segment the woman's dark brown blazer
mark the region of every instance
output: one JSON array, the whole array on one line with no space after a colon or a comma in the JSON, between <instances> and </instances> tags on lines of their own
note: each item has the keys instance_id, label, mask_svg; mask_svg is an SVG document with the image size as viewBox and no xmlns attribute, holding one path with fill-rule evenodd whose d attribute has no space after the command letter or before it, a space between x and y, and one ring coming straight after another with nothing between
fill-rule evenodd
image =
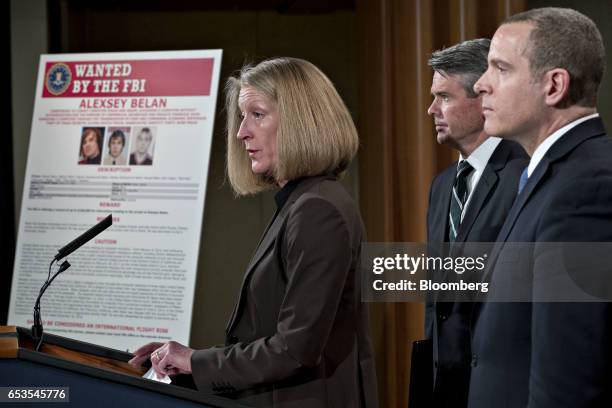
<instances>
[{"instance_id":1,"label":"woman's dark brown blazer","mask_svg":"<svg viewBox=\"0 0 612 408\"><path fill-rule=\"evenodd\" d=\"M368 326L367 305L360 302L360 279L358 269L364 230L357 206L333 175L301 179L266 230L247 269L237 304L226 330L226 346L195 351L192 357L193 379L200 390L223 394L236 398L247 405L283 407L377 407L376 379Z\"/></svg>"}]
</instances>

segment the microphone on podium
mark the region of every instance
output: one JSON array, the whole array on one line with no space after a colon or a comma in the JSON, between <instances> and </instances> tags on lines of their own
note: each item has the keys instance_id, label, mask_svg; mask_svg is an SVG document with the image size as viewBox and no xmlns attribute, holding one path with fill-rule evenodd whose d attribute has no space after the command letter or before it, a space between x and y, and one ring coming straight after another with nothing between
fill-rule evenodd
<instances>
[{"instance_id":1,"label":"microphone on podium","mask_svg":"<svg viewBox=\"0 0 612 408\"><path fill-rule=\"evenodd\" d=\"M56 255L53 261L57 261L67 256L112 225L112 214L110 214L97 224L69 243L60 249Z\"/></svg>"},{"instance_id":2,"label":"microphone on podium","mask_svg":"<svg viewBox=\"0 0 612 408\"><path fill-rule=\"evenodd\" d=\"M51 262L49 266L49 271L47 279L42 286L35 303L33 315L33 324L31 330L35 345L35 350L38 351L42 343L43 337L43 327L40 312L40 301L43 294L57 276L66 270L72 265L66 260L61 263L57 272L51 278L51 268L54 263L66 257L106 229L112 225L112 213L97 224L60 249Z\"/></svg>"}]
</instances>

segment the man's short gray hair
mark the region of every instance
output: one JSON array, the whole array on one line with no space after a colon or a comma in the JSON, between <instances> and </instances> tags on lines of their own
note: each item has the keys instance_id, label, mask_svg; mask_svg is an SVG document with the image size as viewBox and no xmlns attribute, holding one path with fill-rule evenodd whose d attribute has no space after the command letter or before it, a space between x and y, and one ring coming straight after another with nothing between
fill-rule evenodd
<instances>
[{"instance_id":1,"label":"man's short gray hair","mask_svg":"<svg viewBox=\"0 0 612 408\"><path fill-rule=\"evenodd\" d=\"M591 107L596 106L599 87L605 71L605 51L601 35L594 22L588 17L573 9L548 7L530 10L511 16L502 23L507 24L525 22L533 26L529 36L529 42L525 51L533 76L538 77L547 71L556 68L562 68L568 71L570 79L567 104Z\"/></svg>"},{"instance_id":2,"label":"man's short gray hair","mask_svg":"<svg viewBox=\"0 0 612 408\"><path fill-rule=\"evenodd\" d=\"M432 69L443 75L458 75L463 86L466 92L469 97L476 97L479 95L474 91L473 87L476 82L487 69L487 59L491 40L482 38L462 42L450 47L433 52L428 62Z\"/></svg>"}]
</instances>

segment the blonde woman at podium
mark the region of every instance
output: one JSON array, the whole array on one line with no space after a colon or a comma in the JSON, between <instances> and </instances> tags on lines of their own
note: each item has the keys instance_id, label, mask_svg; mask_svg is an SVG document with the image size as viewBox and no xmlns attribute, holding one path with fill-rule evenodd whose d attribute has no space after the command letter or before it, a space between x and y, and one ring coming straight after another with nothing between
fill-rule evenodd
<instances>
[{"instance_id":1,"label":"blonde woman at podium","mask_svg":"<svg viewBox=\"0 0 612 408\"><path fill-rule=\"evenodd\" d=\"M275 197L277 210L266 230L246 271L239 297L227 327L225 347L194 350L174 342L149 344L137 349L131 363L137 367L148 358L159 375L191 374L199 390L221 394L254 406L344 407L377 406L376 378L368 325L367 306L360 301L359 257L364 230L357 206L338 180L358 150L358 136L350 114L331 82L320 70L307 61L291 58L277 58L246 67L228 81L226 99L228 138L227 170L231 185L238 195L252 194L273 188L280 188Z\"/></svg>"}]
</instances>

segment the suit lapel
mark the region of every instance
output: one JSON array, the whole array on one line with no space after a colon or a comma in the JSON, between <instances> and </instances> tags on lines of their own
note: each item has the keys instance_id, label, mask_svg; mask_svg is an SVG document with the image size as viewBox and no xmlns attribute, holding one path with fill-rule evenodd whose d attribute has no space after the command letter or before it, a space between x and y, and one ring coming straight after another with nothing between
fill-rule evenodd
<instances>
[{"instance_id":1,"label":"suit lapel","mask_svg":"<svg viewBox=\"0 0 612 408\"><path fill-rule=\"evenodd\" d=\"M536 188L543 180L549 168L550 162L545 156L538 165L533 173L529 178L523 190L516 198L506 220L502 229L498 235L497 241L505 241L510 233L520 213L528 200L534 192Z\"/></svg>"},{"instance_id":2,"label":"suit lapel","mask_svg":"<svg viewBox=\"0 0 612 408\"><path fill-rule=\"evenodd\" d=\"M247 267L247 271L243 280L243 284L249 274L252 270L259 262L268 249L272 244L277 236L280 228L287 214L289 205L285 205L271 222L262 237Z\"/></svg>"},{"instance_id":3,"label":"suit lapel","mask_svg":"<svg viewBox=\"0 0 612 408\"><path fill-rule=\"evenodd\" d=\"M548 171L550 163L548 158L544 157L535 170L533 174L529 177L528 181L523 190L516 198L512 206L504 224L497 237L495 246L493 248L488 264L492 266L496 264L497 258L502 247L512 230L517 219L526 203L537 187L539 185L543 182ZM483 281L487 280L490 274L492 267L486 268L485 273L483 276Z\"/></svg>"},{"instance_id":4,"label":"suit lapel","mask_svg":"<svg viewBox=\"0 0 612 408\"><path fill-rule=\"evenodd\" d=\"M513 146L502 140L497 146L490 157L476 186L459 229L456 242L465 242L489 195L499 181L500 178L498 173L504 169L511 157Z\"/></svg>"},{"instance_id":5,"label":"suit lapel","mask_svg":"<svg viewBox=\"0 0 612 408\"><path fill-rule=\"evenodd\" d=\"M310 186L323 177L315 177L302 181L291 194L289 198L278 214L274 218L268 226L262 237L248 266L242 282L238 301L235 306L230 319L226 327L226 334L230 333L236 323L236 320L245 297L245 293L249 278L260 261L270 249L278 236L281 228L284 223L293 204Z\"/></svg>"},{"instance_id":6,"label":"suit lapel","mask_svg":"<svg viewBox=\"0 0 612 408\"><path fill-rule=\"evenodd\" d=\"M463 219L460 225L459 232L456 238L456 242L464 242L467 237L490 192L498 181L498 177L496 173L489 164L487 164L474 191Z\"/></svg>"},{"instance_id":7,"label":"suit lapel","mask_svg":"<svg viewBox=\"0 0 612 408\"><path fill-rule=\"evenodd\" d=\"M445 174L441 182L441 194L437 197L431 198L437 201L435 214L439 215L431 222L435 222L433 230L433 236L430 240L430 244L433 243L437 246L434 249L439 256L447 256L444 250L446 246L441 243L448 243L449 216L451 195L457 171L457 162L452 165L452 170ZM439 301L439 294L433 294L433 299L436 309L440 306ZM437 273L443 276L444 281L447 281L446 271L438 271ZM433 249L430 246L429 250Z\"/></svg>"},{"instance_id":8,"label":"suit lapel","mask_svg":"<svg viewBox=\"0 0 612 408\"><path fill-rule=\"evenodd\" d=\"M498 236L497 241L506 241L522 209L539 184L541 184L547 173L551 164L563 158L579 145L588 139L601 135L605 133L602 122L600 118L593 118L576 126L570 130L551 146L535 169L533 173L529 178L523 190L514 203L503 227Z\"/></svg>"},{"instance_id":9,"label":"suit lapel","mask_svg":"<svg viewBox=\"0 0 612 408\"><path fill-rule=\"evenodd\" d=\"M574 149L586 140L606 134L603 123L599 117L586 121L572 128L555 143L551 147L542 159L530 177L522 192L518 195L498 236L483 277L483 281L488 280L491 273L495 266L499 254L510 234L522 210L531 196L533 195L537 187L545 181L551 165L557 161L565 157Z\"/></svg>"},{"instance_id":10,"label":"suit lapel","mask_svg":"<svg viewBox=\"0 0 612 408\"><path fill-rule=\"evenodd\" d=\"M441 181L441 193L439 197L433 197L432 199L437 201L434 214L438 214L436 218L432 220L435 224L432 230L433 236L429 238L430 242L440 243L448 241L447 233L450 207L450 199L456 173L456 162L454 165L454 171L449 172L447 176Z\"/></svg>"},{"instance_id":11,"label":"suit lapel","mask_svg":"<svg viewBox=\"0 0 612 408\"><path fill-rule=\"evenodd\" d=\"M234 325L237 313L244 299L244 294L247 282L255 267L266 253L272 245L277 236L280 229L288 213L289 203L288 201L272 221L268 225L262 237L248 266L242 282L238 301L235 306L230 319L226 327L226 333L229 333Z\"/></svg>"}]
</instances>

